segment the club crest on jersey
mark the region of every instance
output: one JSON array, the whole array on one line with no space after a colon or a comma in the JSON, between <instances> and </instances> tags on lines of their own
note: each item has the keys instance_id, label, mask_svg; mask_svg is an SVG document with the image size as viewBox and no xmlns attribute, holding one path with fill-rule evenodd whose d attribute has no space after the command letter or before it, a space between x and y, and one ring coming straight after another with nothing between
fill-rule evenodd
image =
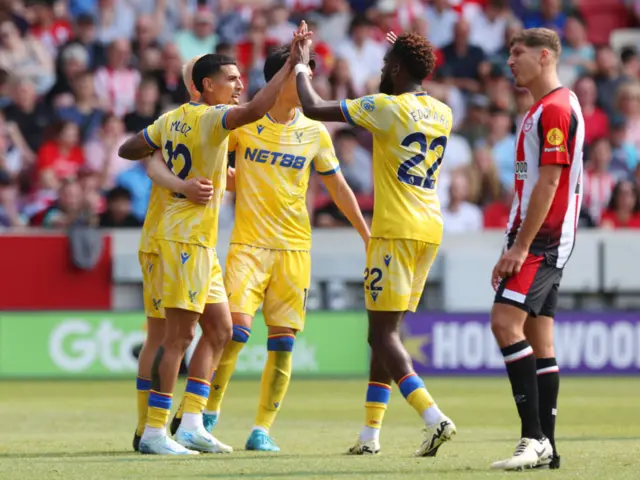
<instances>
[{"instance_id":1,"label":"club crest on jersey","mask_svg":"<svg viewBox=\"0 0 640 480\"><path fill-rule=\"evenodd\" d=\"M526 134L527 133L532 130L533 125L533 121L532 117L529 116L525 121L523 126L523 130Z\"/></svg>"},{"instance_id":2,"label":"club crest on jersey","mask_svg":"<svg viewBox=\"0 0 640 480\"><path fill-rule=\"evenodd\" d=\"M262 125L257 125L257 132L259 136L264 129L264 126Z\"/></svg>"},{"instance_id":3,"label":"club crest on jersey","mask_svg":"<svg viewBox=\"0 0 640 480\"><path fill-rule=\"evenodd\" d=\"M564 141L564 134L559 128L553 128L547 132L546 140L549 144L553 146L557 146L561 145Z\"/></svg>"},{"instance_id":4,"label":"club crest on jersey","mask_svg":"<svg viewBox=\"0 0 640 480\"><path fill-rule=\"evenodd\" d=\"M516 161L515 164L515 169L516 179L519 180L525 180L527 177L527 165L526 161Z\"/></svg>"},{"instance_id":5,"label":"club crest on jersey","mask_svg":"<svg viewBox=\"0 0 640 480\"><path fill-rule=\"evenodd\" d=\"M362 109L368 112L371 112L375 110L375 101L373 96L366 96L361 99L360 104Z\"/></svg>"},{"instance_id":6,"label":"club crest on jersey","mask_svg":"<svg viewBox=\"0 0 640 480\"><path fill-rule=\"evenodd\" d=\"M295 134L296 138L299 143L301 143L301 140L304 132L300 131L296 131Z\"/></svg>"}]
</instances>

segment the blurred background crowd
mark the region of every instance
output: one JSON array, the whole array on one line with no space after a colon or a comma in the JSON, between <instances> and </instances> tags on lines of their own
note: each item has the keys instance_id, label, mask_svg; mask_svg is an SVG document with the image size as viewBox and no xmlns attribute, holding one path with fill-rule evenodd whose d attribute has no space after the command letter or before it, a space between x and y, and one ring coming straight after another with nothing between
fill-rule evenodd
<instances>
[{"instance_id":1,"label":"blurred background crowd","mask_svg":"<svg viewBox=\"0 0 640 480\"><path fill-rule=\"evenodd\" d=\"M509 37L523 27L553 27L564 40L560 74L564 85L573 88L581 103L586 124L584 202L579 224L586 227L640 228L640 156L640 30L633 29L640 17L640 0L625 0L369 0L0 0L0 227L66 227L80 220L105 227L137 227L143 223L151 186L143 162L130 162L118 157L117 148L127 136L144 128L162 113L188 100L181 76L181 65L196 55L217 52L234 56L244 77L246 99L263 86L262 65L271 48L289 41L298 21L304 18L315 33L315 48L318 67L313 82L324 99L352 98L377 91L387 32L415 31L428 37L437 50L437 71L423 84L426 92L453 107L454 129L445 153L438 190L444 212L446 232L457 233L505 227L513 193L515 131L533 101L528 93L514 88L507 62ZM371 136L365 131L329 124L345 177L356 193L363 210L370 216L372 204ZM314 226L321 227L341 226L346 224L313 174L309 191ZM223 228L233 222L233 194L227 194L220 222Z\"/></svg>"}]
</instances>

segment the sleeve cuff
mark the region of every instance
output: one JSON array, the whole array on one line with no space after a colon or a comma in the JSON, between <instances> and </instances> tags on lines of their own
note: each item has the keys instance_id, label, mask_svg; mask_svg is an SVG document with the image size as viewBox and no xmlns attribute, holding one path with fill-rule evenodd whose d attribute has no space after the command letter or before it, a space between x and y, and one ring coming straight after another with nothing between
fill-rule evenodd
<instances>
[{"instance_id":1,"label":"sleeve cuff","mask_svg":"<svg viewBox=\"0 0 640 480\"><path fill-rule=\"evenodd\" d=\"M342 100L340 103L340 107L342 111L344 117L347 122L348 123L353 126L357 126L357 125L354 121L349 112L346 100Z\"/></svg>"},{"instance_id":2,"label":"sleeve cuff","mask_svg":"<svg viewBox=\"0 0 640 480\"><path fill-rule=\"evenodd\" d=\"M229 129L227 125L227 116L231 108L228 108L223 114L221 121L222 126L225 130L229 130Z\"/></svg>"},{"instance_id":3,"label":"sleeve cuff","mask_svg":"<svg viewBox=\"0 0 640 480\"><path fill-rule=\"evenodd\" d=\"M327 176L332 175L336 173L340 170L340 166L338 166L333 169L328 171L323 172L317 171L318 174L323 176Z\"/></svg>"},{"instance_id":4,"label":"sleeve cuff","mask_svg":"<svg viewBox=\"0 0 640 480\"><path fill-rule=\"evenodd\" d=\"M157 150L161 148L155 144L151 139L148 133L148 127L143 130L143 134L144 138L147 143L152 149Z\"/></svg>"}]
</instances>

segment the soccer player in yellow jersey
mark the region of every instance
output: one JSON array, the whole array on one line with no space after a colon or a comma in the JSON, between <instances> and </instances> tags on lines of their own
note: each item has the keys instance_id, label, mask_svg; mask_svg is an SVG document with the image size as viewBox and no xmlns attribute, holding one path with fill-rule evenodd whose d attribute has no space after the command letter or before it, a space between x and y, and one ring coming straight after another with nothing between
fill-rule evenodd
<instances>
[{"instance_id":1,"label":"soccer player in yellow jersey","mask_svg":"<svg viewBox=\"0 0 640 480\"><path fill-rule=\"evenodd\" d=\"M198 205L188 201L179 193L169 194L154 237L160 253L162 273L162 299L166 319L165 336L154 360L146 426L139 445L139 452L157 454L192 454L198 451L215 452L229 452L231 448L219 442L204 429L201 412L205 407L209 392L209 381L225 346L231 337L231 320L220 267L215 250L219 209L226 182L228 136L230 131L261 118L272 106L290 69L286 66L247 104L230 108L227 103L237 103L243 87L235 61L227 56L210 54L199 58L193 68L193 81L201 96L201 103L191 102L163 115L153 124L125 143L119 153L126 158L134 159L146 156L150 149L162 149L164 158L172 172L182 179L210 178L215 192L207 205ZM177 443L166 435L166 425L170 412L172 395L182 358L193 338L198 320L204 332L190 365L182 424L176 435Z\"/></svg>"},{"instance_id":2,"label":"soccer player in yellow jersey","mask_svg":"<svg viewBox=\"0 0 640 480\"><path fill-rule=\"evenodd\" d=\"M399 327L407 311L415 311L423 291L428 272L435 258L442 237L443 223L436 191L439 169L452 125L451 109L422 91L421 84L434 68L435 58L432 45L421 35L408 33L400 36L386 54L380 82L380 93L353 100L324 101L315 93L305 67L309 57L309 41L294 43L291 62L295 65L297 88L305 115L316 120L348 123L365 128L373 134L374 210L364 280L366 303L369 319L369 341L372 351L370 379L366 395L365 424L355 445L348 452L354 454L374 454L380 451L379 432L393 381L397 383L402 394L424 420L426 436L415 456L434 456L441 445L455 434L456 430L452 421L441 412L415 372L410 358L400 339Z\"/></svg>"},{"instance_id":3,"label":"soccer player in yellow jersey","mask_svg":"<svg viewBox=\"0 0 640 480\"><path fill-rule=\"evenodd\" d=\"M245 450L280 451L268 433L283 401L291 376L293 351L296 334L304 329L305 309L311 273L311 230L306 201L307 187L312 166L320 176L334 201L367 243L369 232L354 195L340 170L329 133L323 124L306 118L297 108L299 104L294 77L291 76L270 112L258 121L238 129L229 138L229 152L235 154L236 217L226 263L225 280L233 321L233 337L225 349L215 376L204 416L205 427L210 431L217 422L222 400L240 352L249 338L254 315L261 304L268 331L267 358L263 373L260 399L255 424L245 446ZM287 45L271 53L264 64L265 80L269 81L287 63L291 49ZM172 423L172 431L179 425L179 413Z\"/></svg>"},{"instance_id":4,"label":"soccer player in yellow jersey","mask_svg":"<svg viewBox=\"0 0 640 480\"><path fill-rule=\"evenodd\" d=\"M151 158L146 169L153 182L149 204L141 234L139 249L139 259L142 271L143 283L143 297L146 320L146 338L139 355L138 373L136 383L138 410L138 422L133 442L133 449L138 451L140 439L146 424L149 392L151 384L151 369L156 352L163 340L165 331L164 312L162 304L162 280L158 249L154 237L157 226L164 210L165 196L170 192L179 192L192 202L206 204L211 198L213 191L211 180L200 178L181 179L168 170L161 159L160 169ZM191 79L193 66L198 56L183 66L183 79L193 101L198 100L200 96ZM157 185L158 181L164 181L171 190L166 190ZM154 156L161 156L158 152Z\"/></svg>"}]
</instances>

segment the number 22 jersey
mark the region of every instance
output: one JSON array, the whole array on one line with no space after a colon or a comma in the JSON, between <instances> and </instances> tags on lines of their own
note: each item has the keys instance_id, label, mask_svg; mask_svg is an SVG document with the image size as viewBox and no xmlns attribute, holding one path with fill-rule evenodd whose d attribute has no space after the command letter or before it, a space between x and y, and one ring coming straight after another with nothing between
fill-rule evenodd
<instances>
[{"instance_id":1,"label":"number 22 jersey","mask_svg":"<svg viewBox=\"0 0 640 480\"><path fill-rule=\"evenodd\" d=\"M422 92L394 96L382 94L367 96L354 100L342 100L341 107L345 118L351 125L364 127L373 134L374 209L371 234L372 238L408 239L438 244L442 241L443 222L436 190L439 170L452 126L452 112L448 106Z\"/></svg>"},{"instance_id":2,"label":"number 22 jersey","mask_svg":"<svg viewBox=\"0 0 640 480\"><path fill-rule=\"evenodd\" d=\"M194 204L175 192L166 196L164 211L156 230L155 239L200 245L209 248L215 248L217 240L219 212L226 186L227 155L229 131L225 122L226 114L231 107L224 105L212 106L190 102L162 115L157 121L143 131L145 139L152 148L162 150L164 160L175 175L184 180L201 177L212 180L214 190L212 199L205 205Z\"/></svg>"}]
</instances>

